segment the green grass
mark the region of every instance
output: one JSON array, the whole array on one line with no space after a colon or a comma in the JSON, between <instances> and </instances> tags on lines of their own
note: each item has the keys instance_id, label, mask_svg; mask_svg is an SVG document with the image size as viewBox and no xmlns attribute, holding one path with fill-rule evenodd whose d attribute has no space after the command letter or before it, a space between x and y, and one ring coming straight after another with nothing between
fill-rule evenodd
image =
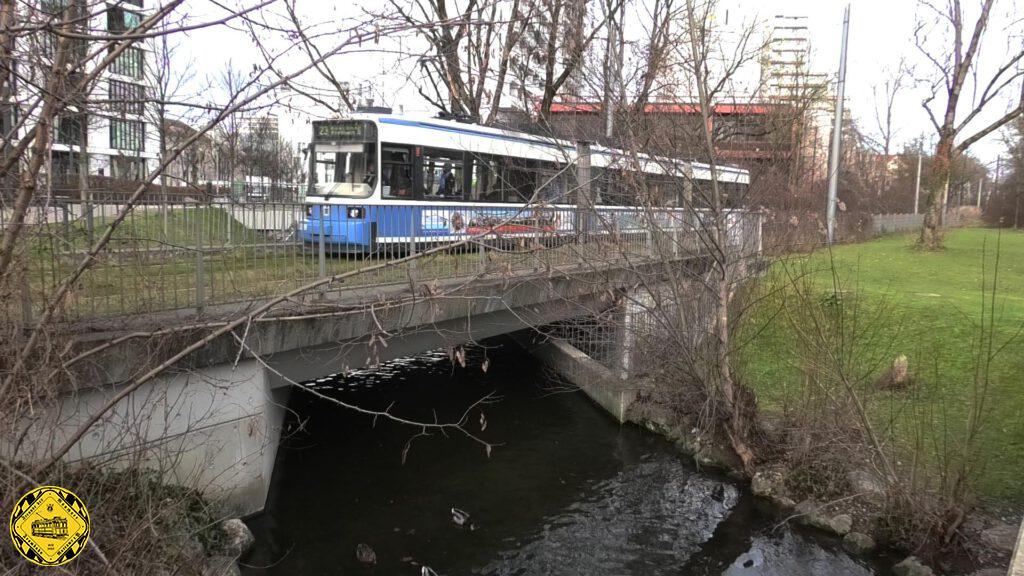
<instances>
[{"instance_id":1,"label":"green grass","mask_svg":"<svg viewBox=\"0 0 1024 576\"><path fill-rule=\"evenodd\" d=\"M991 296L993 277L997 277L991 339L997 346L1005 346L992 365L985 422L977 460L978 484L981 495L1024 503L1020 475L1024 468L1024 339L1019 333L1024 323L1024 233L968 227L949 233L944 251L930 252L915 250L912 236L891 236L869 242L835 247L830 256L826 251L774 263L765 282L766 296L754 306L740 334L746 338L739 352L743 377L757 392L760 404L771 411L798 405L807 366L791 323L780 313L783 298L795 298L791 290L779 289L795 276L811 291L819 305L828 301L835 281L839 287L847 322L858 322L857 350L850 371L864 374L863 385L875 390L873 379L882 375L895 355L905 354L916 386L910 391L879 391L872 399L872 414L881 427L894 422L891 439L907 448L915 437L924 439L933 466L943 446L955 446L965 435L967 414L976 390L976 361L983 316L983 285Z\"/></svg>"}]
</instances>

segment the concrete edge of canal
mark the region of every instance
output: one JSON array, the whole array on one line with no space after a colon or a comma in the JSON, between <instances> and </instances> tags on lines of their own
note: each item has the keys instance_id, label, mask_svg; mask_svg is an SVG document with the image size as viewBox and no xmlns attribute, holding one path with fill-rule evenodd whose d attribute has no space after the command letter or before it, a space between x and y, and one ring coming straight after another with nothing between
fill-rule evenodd
<instances>
[{"instance_id":1,"label":"concrete edge of canal","mask_svg":"<svg viewBox=\"0 0 1024 576\"><path fill-rule=\"evenodd\" d=\"M616 419L620 424L625 423L627 411L634 401L641 387L617 377L614 373L581 350L562 340L550 339L540 342L533 342L528 336L516 335L513 338L533 356L551 368L581 390L590 398Z\"/></svg>"},{"instance_id":2,"label":"concrete edge of canal","mask_svg":"<svg viewBox=\"0 0 1024 576\"><path fill-rule=\"evenodd\" d=\"M1008 576L1024 576L1024 522L1022 522L1018 535L1017 541L1013 555L1011 559Z\"/></svg>"}]
</instances>

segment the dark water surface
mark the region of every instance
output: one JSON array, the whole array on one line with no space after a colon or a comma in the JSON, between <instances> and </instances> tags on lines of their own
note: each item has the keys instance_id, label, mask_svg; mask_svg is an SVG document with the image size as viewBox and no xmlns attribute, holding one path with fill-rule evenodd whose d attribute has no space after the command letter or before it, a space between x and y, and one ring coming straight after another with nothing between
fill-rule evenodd
<instances>
[{"instance_id":1,"label":"dark water surface","mask_svg":"<svg viewBox=\"0 0 1024 576\"><path fill-rule=\"evenodd\" d=\"M458 433L412 438L421 430L352 413L303 391L292 391L290 425L292 433L280 448L266 511L248 521L257 538L257 549L244 559L246 575L420 574L425 564L441 575L627 575L631 574L718 575L855 575L882 574L876 567L843 554L836 541L785 528L772 531L777 519L757 510L752 499L729 480L695 470L667 441L632 426L619 426L579 392L566 392L515 345L496 343L492 347L470 349L466 368L453 365L445 352L392 362L378 370L310 384L313 389L346 402L380 410L390 405L392 413L412 419L452 421L477 399L494 392L501 400L471 411L469 430L497 445L489 458L481 446ZM375 550L378 564L370 566L357 562L355 549L362 542ZM452 506L468 511L476 530L457 526L451 519ZM481 431L480 410L487 421Z\"/></svg>"}]
</instances>

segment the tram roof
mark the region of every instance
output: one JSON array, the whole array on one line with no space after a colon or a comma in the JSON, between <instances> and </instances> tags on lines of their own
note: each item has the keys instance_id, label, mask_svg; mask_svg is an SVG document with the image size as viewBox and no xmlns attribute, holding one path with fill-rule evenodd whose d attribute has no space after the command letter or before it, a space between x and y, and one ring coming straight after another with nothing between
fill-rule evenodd
<instances>
[{"instance_id":1,"label":"tram roof","mask_svg":"<svg viewBox=\"0 0 1024 576\"><path fill-rule=\"evenodd\" d=\"M373 113L355 113L337 120L357 120L372 121L377 124L381 140L404 144L455 148L483 154L503 155L560 162L575 162L578 154L576 142L567 140L444 119ZM688 173L695 179L709 180L711 175L711 165L690 160L648 155L594 145L591 150L591 164L596 167L616 166L625 169L635 167L646 173L665 174L678 170L681 176ZM749 174L745 169L726 165L716 165L721 181L745 183L749 182ZM424 139L424 130L431 133L430 139Z\"/></svg>"}]
</instances>

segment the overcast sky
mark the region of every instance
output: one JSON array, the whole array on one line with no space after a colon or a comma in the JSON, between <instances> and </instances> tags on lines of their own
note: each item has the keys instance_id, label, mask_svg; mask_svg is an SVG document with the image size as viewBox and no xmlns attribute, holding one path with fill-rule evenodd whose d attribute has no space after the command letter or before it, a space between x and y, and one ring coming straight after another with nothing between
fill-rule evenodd
<instances>
[{"instance_id":1,"label":"overcast sky","mask_svg":"<svg viewBox=\"0 0 1024 576\"><path fill-rule=\"evenodd\" d=\"M890 71L897 68L901 58L916 67L917 77L935 75L914 44L913 35L919 7L915 0L852 0L846 103L863 129L869 133L875 132L876 88L880 89ZM774 14L807 16L812 48L811 64L814 70L834 76L838 68L842 15L846 0L722 0L721 8L729 9L729 26L756 20L767 23ZM406 77L410 61L400 62L394 55L365 53L334 59L331 64L336 76L372 87L379 103L403 109L407 113L432 113L430 107L417 93ZM218 28L194 32L181 46L179 62L186 62L196 85L218 75L229 59L239 70L249 70L260 58L250 38L240 32ZM919 88L903 92L896 105L896 142L900 144L922 134L933 138L934 131L920 103L927 92ZM362 6L377 6L378 2L302 0L300 6L308 23L333 22L359 14ZM1014 0L998 0L983 58L993 66L1006 53L1005 44L1022 40L1007 37L1003 28L1009 20L1008 12L1014 9ZM308 115L304 110L280 111L283 132L292 139L308 140ZM1004 146L997 135L978 143L972 150L984 161L993 162ZM195 2L188 6L193 18L202 18L219 12L211 3ZM1009 103L1000 101L991 111L989 117L979 118L975 125L979 126L1004 112ZM296 102L301 109L310 107Z\"/></svg>"}]
</instances>

